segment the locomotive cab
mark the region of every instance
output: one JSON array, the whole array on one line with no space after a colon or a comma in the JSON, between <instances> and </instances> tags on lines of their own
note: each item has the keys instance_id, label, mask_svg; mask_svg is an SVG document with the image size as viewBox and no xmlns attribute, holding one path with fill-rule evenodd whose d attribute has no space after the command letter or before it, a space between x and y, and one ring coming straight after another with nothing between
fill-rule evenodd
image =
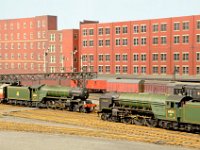
<instances>
[{"instance_id":1,"label":"locomotive cab","mask_svg":"<svg viewBox=\"0 0 200 150\"><path fill-rule=\"evenodd\" d=\"M183 104L184 106L186 102L192 99L192 97L186 96L172 95L174 96L169 96L167 100L166 101L166 119L171 120L175 120L173 121L179 120L179 122L181 117L182 112Z\"/></svg>"}]
</instances>

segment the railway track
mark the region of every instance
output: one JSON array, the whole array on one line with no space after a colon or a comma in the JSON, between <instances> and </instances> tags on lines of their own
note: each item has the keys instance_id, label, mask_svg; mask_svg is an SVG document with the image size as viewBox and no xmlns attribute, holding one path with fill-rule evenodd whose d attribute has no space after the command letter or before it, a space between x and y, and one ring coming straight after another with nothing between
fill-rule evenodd
<instances>
[{"instance_id":1,"label":"railway track","mask_svg":"<svg viewBox=\"0 0 200 150\"><path fill-rule=\"evenodd\" d=\"M194 148L200 149L200 134L192 134L183 132L164 130L166 129L152 128L142 126L130 125L103 121L94 113L86 114L70 112L55 110L28 110L26 111L16 112L12 112L8 115L19 117L35 119L51 122L55 122L69 125L73 125L77 126L77 129L73 129L73 134L78 134L82 133L82 135L97 137L101 137L108 138L124 140L133 141L147 142L159 144L175 145ZM82 130L78 127L85 127L85 131L79 131Z\"/></svg>"}]
</instances>

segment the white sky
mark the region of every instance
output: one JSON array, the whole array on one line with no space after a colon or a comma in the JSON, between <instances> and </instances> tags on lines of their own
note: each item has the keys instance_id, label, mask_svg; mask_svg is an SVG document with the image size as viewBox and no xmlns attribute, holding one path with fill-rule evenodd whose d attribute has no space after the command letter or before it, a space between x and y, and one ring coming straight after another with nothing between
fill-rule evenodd
<instances>
[{"instance_id":1,"label":"white sky","mask_svg":"<svg viewBox=\"0 0 200 150\"><path fill-rule=\"evenodd\" d=\"M122 21L137 20L159 18L163 18L179 16L200 15L200 0L0 0L0 20L5 19L22 18L38 16L43 15L54 15L58 16L58 29L62 29L79 28L79 22L84 20L93 20L103 22L111 22Z\"/></svg>"}]
</instances>

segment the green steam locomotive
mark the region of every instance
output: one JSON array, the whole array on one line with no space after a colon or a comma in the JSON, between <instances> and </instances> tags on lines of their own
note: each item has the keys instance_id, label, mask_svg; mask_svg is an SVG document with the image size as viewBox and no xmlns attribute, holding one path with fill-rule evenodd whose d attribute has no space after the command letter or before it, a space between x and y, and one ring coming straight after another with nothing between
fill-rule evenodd
<instances>
[{"instance_id":1,"label":"green steam locomotive","mask_svg":"<svg viewBox=\"0 0 200 150\"><path fill-rule=\"evenodd\" d=\"M92 111L96 104L92 104L91 101L87 100L87 99L89 95L88 90L84 88L74 88L62 86L50 86L46 85L30 86L18 86L20 85L15 86L6 84L4 84L0 86L0 102L5 103L17 105L22 105L36 107L42 107L53 108L66 109L72 111L88 112Z\"/></svg>"},{"instance_id":2,"label":"green steam locomotive","mask_svg":"<svg viewBox=\"0 0 200 150\"><path fill-rule=\"evenodd\" d=\"M200 99L194 99L190 96L170 95L172 96L164 95L156 95L144 93L140 94L113 94L109 93L111 94L106 94L100 97L99 101L99 105L100 109L98 113L102 114L101 115L101 119L103 120L133 124L140 125L144 125L152 127L159 127L167 129L177 130L181 130L191 132L200 132Z\"/></svg>"}]
</instances>

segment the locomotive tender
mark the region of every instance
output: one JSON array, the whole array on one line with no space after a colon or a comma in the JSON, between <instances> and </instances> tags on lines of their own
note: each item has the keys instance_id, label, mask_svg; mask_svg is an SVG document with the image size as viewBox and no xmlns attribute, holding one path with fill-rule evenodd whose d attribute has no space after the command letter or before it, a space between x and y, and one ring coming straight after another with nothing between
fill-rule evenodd
<instances>
[{"instance_id":1,"label":"locomotive tender","mask_svg":"<svg viewBox=\"0 0 200 150\"><path fill-rule=\"evenodd\" d=\"M99 105L100 109L98 113L101 113L101 119L110 121L128 123L130 124L143 125L154 127L159 127L167 129L180 130L191 132L200 132L200 100L191 98L190 96L173 95L169 96L165 95L141 93L142 94L130 94L126 93L122 94L114 94L106 94L100 97L99 101Z\"/></svg>"},{"instance_id":2,"label":"locomotive tender","mask_svg":"<svg viewBox=\"0 0 200 150\"><path fill-rule=\"evenodd\" d=\"M28 106L42 107L53 108L67 109L68 110L73 111L90 112L95 106L95 104L92 104L91 101L87 100L87 99L89 95L88 90L84 88L73 88L62 86L49 86L45 85L31 86L21 86L19 85L15 86L7 84L4 84L0 86L0 102L4 103L13 104L17 105L16 104Z\"/></svg>"}]
</instances>

